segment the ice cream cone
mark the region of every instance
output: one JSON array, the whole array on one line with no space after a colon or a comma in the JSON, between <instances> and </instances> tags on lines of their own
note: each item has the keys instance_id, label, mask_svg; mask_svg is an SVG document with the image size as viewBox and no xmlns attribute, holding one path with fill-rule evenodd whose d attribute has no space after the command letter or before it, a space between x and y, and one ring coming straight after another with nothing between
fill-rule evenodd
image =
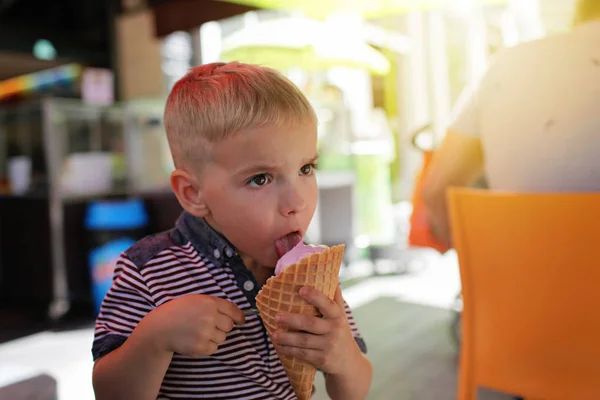
<instances>
[{"instance_id":1,"label":"ice cream cone","mask_svg":"<svg viewBox=\"0 0 600 400\"><path fill-rule=\"evenodd\" d=\"M344 245L338 245L326 249L319 253L312 254L285 268L279 275L269 278L256 297L257 307L260 311L260 316L270 336L277 330L288 330L277 325L275 321L275 316L280 313L299 313L317 316L321 315L318 309L300 297L299 290L304 286L317 289L333 300L339 281L339 273L345 247ZM316 372L316 368L312 365L295 357L279 354L280 358L295 392L299 400L306 400L310 399Z\"/></svg>"}]
</instances>

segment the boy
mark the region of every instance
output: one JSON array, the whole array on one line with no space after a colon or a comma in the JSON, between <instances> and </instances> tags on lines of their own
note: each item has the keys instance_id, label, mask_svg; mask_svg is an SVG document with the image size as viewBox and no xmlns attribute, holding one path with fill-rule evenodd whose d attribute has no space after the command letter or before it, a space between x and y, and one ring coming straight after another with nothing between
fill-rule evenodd
<instances>
[{"instance_id":1,"label":"boy","mask_svg":"<svg viewBox=\"0 0 600 400\"><path fill-rule=\"evenodd\" d=\"M324 318L290 314L281 315L279 323L295 330L288 333L281 332L272 343L258 316L244 317L242 310L253 308L259 288L271 275L278 259L302 238L315 211L317 188L314 170L316 161L317 121L313 110L304 96L289 80L271 69L237 63L215 63L194 68L172 88L165 110L165 127L176 170L171 174L170 184L184 211L173 230L143 239L123 254L117 264L113 286L107 294L97 321L93 348L94 364L93 382L97 400L193 398L216 399L296 399L273 345L286 353L305 359L325 373L328 394L335 399L364 399L370 386L372 367L363 353L366 349L338 289L334 301L315 291L301 291L305 299L319 308Z\"/></svg>"}]
</instances>

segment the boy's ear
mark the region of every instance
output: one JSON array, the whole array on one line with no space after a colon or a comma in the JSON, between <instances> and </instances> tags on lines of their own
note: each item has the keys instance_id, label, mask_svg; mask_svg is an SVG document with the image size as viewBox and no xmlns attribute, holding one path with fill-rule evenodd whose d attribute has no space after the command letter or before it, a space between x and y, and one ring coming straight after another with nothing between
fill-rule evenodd
<instances>
[{"instance_id":1,"label":"boy's ear","mask_svg":"<svg viewBox=\"0 0 600 400\"><path fill-rule=\"evenodd\" d=\"M170 184L173 191L182 207L188 212L194 216L202 218L210 213L198 180L186 171L181 169L177 169L171 173L170 180Z\"/></svg>"}]
</instances>

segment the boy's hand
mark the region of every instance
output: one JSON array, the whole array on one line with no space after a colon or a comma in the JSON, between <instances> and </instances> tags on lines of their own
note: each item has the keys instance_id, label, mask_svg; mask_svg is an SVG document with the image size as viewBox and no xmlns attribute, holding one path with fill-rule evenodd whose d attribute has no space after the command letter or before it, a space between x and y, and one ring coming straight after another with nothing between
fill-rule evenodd
<instances>
[{"instance_id":1,"label":"boy's hand","mask_svg":"<svg viewBox=\"0 0 600 400\"><path fill-rule=\"evenodd\" d=\"M360 350L353 337L344 308L344 301L342 297L340 288L338 287L333 301L319 291L304 286L300 291L300 295L308 302L317 307L323 316L323 318L299 314L281 314L277 316L279 326L290 328L290 332L277 331L274 336L275 345L285 354L297 357L306 361L328 374L344 374L357 363L353 362L360 356Z\"/></svg>"},{"instance_id":2,"label":"boy's hand","mask_svg":"<svg viewBox=\"0 0 600 400\"><path fill-rule=\"evenodd\" d=\"M161 348L168 351L191 357L197 357L208 356L216 352L219 345L226 339L227 333L231 331L235 324L243 324L245 319L244 315L237 305L227 300L218 297L194 294L181 297L163 304L148 314L146 323L150 325L149 329Z\"/></svg>"}]
</instances>

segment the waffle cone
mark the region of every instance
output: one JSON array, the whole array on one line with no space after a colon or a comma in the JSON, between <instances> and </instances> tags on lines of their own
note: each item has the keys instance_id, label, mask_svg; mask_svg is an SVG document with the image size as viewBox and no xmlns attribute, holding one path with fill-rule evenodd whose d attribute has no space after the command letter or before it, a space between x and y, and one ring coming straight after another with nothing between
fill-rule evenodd
<instances>
[{"instance_id":1,"label":"waffle cone","mask_svg":"<svg viewBox=\"0 0 600 400\"><path fill-rule=\"evenodd\" d=\"M339 273L345 247L344 245L338 245L326 249L322 252L312 254L285 268L279 275L269 278L256 297L256 304L268 333L272 337L275 331L288 329L276 325L275 316L280 313L299 313L317 316L321 316L319 310L300 297L299 290L304 286L317 289L333 300L339 281ZM316 368L312 365L295 357L279 354L281 361L298 399L303 400L310 399L316 372Z\"/></svg>"}]
</instances>

